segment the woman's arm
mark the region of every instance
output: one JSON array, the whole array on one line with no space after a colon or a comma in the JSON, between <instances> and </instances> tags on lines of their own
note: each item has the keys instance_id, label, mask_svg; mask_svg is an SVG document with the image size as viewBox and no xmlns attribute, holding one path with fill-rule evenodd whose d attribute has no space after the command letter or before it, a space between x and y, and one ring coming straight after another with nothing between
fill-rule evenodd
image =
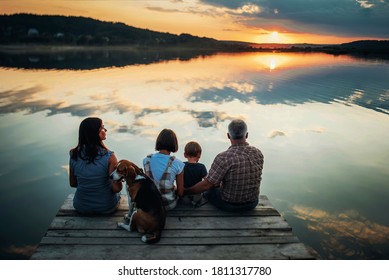
<instances>
[{"instance_id":1,"label":"woman's arm","mask_svg":"<svg viewBox=\"0 0 389 280\"><path fill-rule=\"evenodd\" d=\"M75 175L74 174L73 170L69 167L69 183L71 187L76 188L77 188L77 179Z\"/></svg>"},{"instance_id":2,"label":"woman's arm","mask_svg":"<svg viewBox=\"0 0 389 280\"><path fill-rule=\"evenodd\" d=\"M184 195L184 172L183 170L180 174L176 175L177 192L178 196L181 197Z\"/></svg>"},{"instance_id":3,"label":"woman's arm","mask_svg":"<svg viewBox=\"0 0 389 280\"><path fill-rule=\"evenodd\" d=\"M109 159L108 164L108 176L113 172L118 161L115 155L116 154L112 154ZM122 187L122 182L112 181L112 191L115 193L117 193L121 191L123 186Z\"/></svg>"}]
</instances>

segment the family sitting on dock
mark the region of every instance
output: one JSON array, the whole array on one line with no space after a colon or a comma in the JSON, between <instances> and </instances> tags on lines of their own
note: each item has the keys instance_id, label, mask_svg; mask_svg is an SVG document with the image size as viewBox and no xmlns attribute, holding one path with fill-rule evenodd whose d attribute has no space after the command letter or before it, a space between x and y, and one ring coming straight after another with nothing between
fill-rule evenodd
<instances>
[{"instance_id":1,"label":"family sitting on dock","mask_svg":"<svg viewBox=\"0 0 389 280\"><path fill-rule=\"evenodd\" d=\"M199 204L202 198L224 211L244 211L254 209L258 204L259 194L264 158L261 151L247 143L248 132L246 122L237 118L229 123L227 136L231 143L230 147L216 156L208 173L205 166L198 162L202 152L201 146L197 142L191 141L185 147L184 157L188 160L183 162L170 154L178 152L178 142L175 132L169 129L163 129L157 137L155 148L157 152L146 156L143 161L143 166L145 174L152 178L161 193L166 211L174 209L179 201L189 201L195 205ZM109 176L113 171L118 161L113 151L109 150L104 143L107 131L101 119L89 117L83 120L80 125L79 130L78 145L70 151L69 172L69 181L71 187L77 188L74 196L73 205L76 210L83 214L109 214L115 212L120 202L120 193L123 187L121 182L111 180Z\"/></svg>"}]
</instances>

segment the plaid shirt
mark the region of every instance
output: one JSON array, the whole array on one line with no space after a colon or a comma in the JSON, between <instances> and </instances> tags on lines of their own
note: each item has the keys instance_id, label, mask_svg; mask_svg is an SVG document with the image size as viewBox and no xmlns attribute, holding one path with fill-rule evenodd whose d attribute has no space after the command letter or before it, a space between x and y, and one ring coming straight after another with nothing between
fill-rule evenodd
<instances>
[{"instance_id":1,"label":"plaid shirt","mask_svg":"<svg viewBox=\"0 0 389 280\"><path fill-rule=\"evenodd\" d=\"M174 156L170 156L168 163L164 172L159 182L154 179L153 176L150 166L150 162L152 155L148 155L145 162L144 167L145 174L151 178L154 182L159 190L161 194L164 205L166 210L170 210L175 208L176 207L178 198L175 191L174 190L174 185L171 184L171 170L172 164L175 158Z\"/></svg>"},{"instance_id":2,"label":"plaid shirt","mask_svg":"<svg viewBox=\"0 0 389 280\"><path fill-rule=\"evenodd\" d=\"M232 203L243 203L252 202L258 198L259 194L264 158L260 150L246 143L243 144L233 145L228 148L228 150L221 153L216 156L208 173L207 180L214 185L221 187L221 198L225 201Z\"/></svg>"}]
</instances>

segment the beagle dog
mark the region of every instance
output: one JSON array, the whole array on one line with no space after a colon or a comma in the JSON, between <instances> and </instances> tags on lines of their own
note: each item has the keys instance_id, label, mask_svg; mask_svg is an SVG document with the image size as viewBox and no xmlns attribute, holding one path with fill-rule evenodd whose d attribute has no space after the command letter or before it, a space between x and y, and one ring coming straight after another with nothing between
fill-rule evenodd
<instances>
[{"instance_id":1,"label":"beagle dog","mask_svg":"<svg viewBox=\"0 0 389 280\"><path fill-rule=\"evenodd\" d=\"M159 241L161 236L162 231L165 225L166 215L165 209L163 205L161 194L155 185L152 179L147 176L137 165L127 160L120 160L115 167L114 171L110 174L110 178L116 181L125 181L128 196L129 212L125 215L126 223L118 223L118 226L129 231L133 231L136 229L138 232L143 233L141 240L146 243L154 243Z\"/></svg>"}]
</instances>

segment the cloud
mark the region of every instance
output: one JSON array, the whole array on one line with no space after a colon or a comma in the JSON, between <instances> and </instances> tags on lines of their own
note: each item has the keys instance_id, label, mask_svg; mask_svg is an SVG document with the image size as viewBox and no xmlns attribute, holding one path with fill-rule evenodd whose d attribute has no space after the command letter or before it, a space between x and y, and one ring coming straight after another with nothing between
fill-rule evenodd
<instances>
[{"instance_id":1,"label":"cloud","mask_svg":"<svg viewBox=\"0 0 389 280\"><path fill-rule=\"evenodd\" d=\"M163 13L184 13L193 15L195 14L200 16L217 17L224 18L229 16L242 17L248 16L249 17L254 16L261 13L261 9L259 5L251 3L244 2L237 6L214 5L214 3L204 3L207 1L203 1L203 3L195 3L180 1L176 6L166 7L164 2L160 3L156 2L155 4L160 4L153 6L147 6L146 9L151 11Z\"/></svg>"},{"instance_id":2,"label":"cloud","mask_svg":"<svg viewBox=\"0 0 389 280\"><path fill-rule=\"evenodd\" d=\"M256 5L252 4L246 4L236 9L236 13L241 14L259 14L261 11L260 7Z\"/></svg>"},{"instance_id":3,"label":"cloud","mask_svg":"<svg viewBox=\"0 0 389 280\"><path fill-rule=\"evenodd\" d=\"M231 32L239 32L243 30L238 29L224 28L226 29L222 29L222 31Z\"/></svg>"},{"instance_id":4,"label":"cloud","mask_svg":"<svg viewBox=\"0 0 389 280\"><path fill-rule=\"evenodd\" d=\"M148 7L145 9L151 10L149 11L153 11L165 13L180 13L184 11L177 9L171 9L160 7Z\"/></svg>"},{"instance_id":5,"label":"cloud","mask_svg":"<svg viewBox=\"0 0 389 280\"><path fill-rule=\"evenodd\" d=\"M361 36L387 38L389 37L389 16L389 6L386 1L378 0L374 0L364 1L360 0L350 1L328 0L319 0L315 1L307 0L282 1L278 0L252 0L248 2L239 0L235 1L223 0L201 0L202 3L222 9L233 11L243 11L241 10L254 11L246 7L258 7L257 12L240 14L235 20L248 27L255 28L262 28L276 26L292 32L311 33L325 35L354 36Z\"/></svg>"}]
</instances>

